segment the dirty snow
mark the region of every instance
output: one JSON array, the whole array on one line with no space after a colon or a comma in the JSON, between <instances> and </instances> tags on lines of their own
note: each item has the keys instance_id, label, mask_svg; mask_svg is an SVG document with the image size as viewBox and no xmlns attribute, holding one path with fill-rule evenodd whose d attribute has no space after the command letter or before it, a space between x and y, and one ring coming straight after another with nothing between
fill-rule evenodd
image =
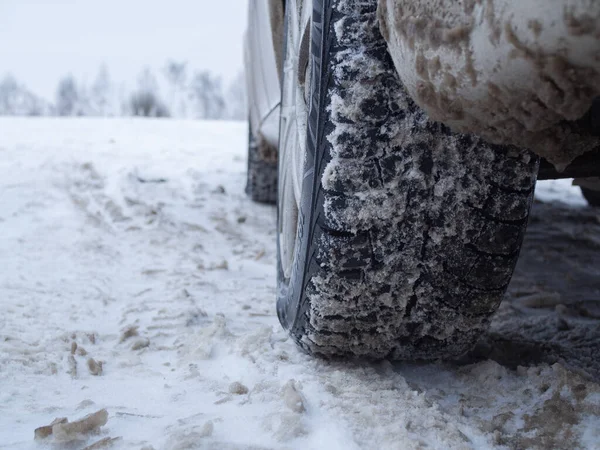
<instances>
[{"instance_id":1,"label":"dirty snow","mask_svg":"<svg viewBox=\"0 0 600 450\"><path fill-rule=\"evenodd\" d=\"M564 167L583 152L597 148L600 141L587 130L586 124L576 122L590 110L594 98L600 94L600 63L594 56L600 49L597 21L600 14L600 3L592 0L570 0L566 3L550 4L544 0L509 1L503 0L473 0L449 2L442 0L379 0L378 14L382 32L399 75L410 96L435 120L443 122L456 131L479 134L491 142L526 147L559 167Z\"/></svg>"},{"instance_id":2,"label":"dirty snow","mask_svg":"<svg viewBox=\"0 0 600 450\"><path fill-rule=\"evenodd\" d=\"M497 448L600 448L600 374L594 365L600 340L598 306L599 292L596 255L587 252L580 265L569 251L570 273L585 281L571 304L569 286L551 286L551 274L546 274L543 285L533 277L536 258L544 251L535 219L513 286L489 335L473 354L456 364L347 363L317 360L300 353L279 326L275 314L275 208L251 203L244 195L246 123L135 120L0 119L0 306L0 449L59 448L66 439L73 448L162 449L212 448L225 449ZM535 205L533 217L552 217L554 246L548 250L549 258L566 248L588 247L592 251L600 240L599 212L584 207L576 189L563 182L540 185L538 198L555 202ZM109 417L103 426L77 426L76 434L50 434L34 441L34 430L48 426L64 431L66 422L83 423L105 408ZM547 320L560 331L546 327L553 344L547 348L538 339ZM591 361L575 355L591 353Z\"/></svg>"}]
</instances>

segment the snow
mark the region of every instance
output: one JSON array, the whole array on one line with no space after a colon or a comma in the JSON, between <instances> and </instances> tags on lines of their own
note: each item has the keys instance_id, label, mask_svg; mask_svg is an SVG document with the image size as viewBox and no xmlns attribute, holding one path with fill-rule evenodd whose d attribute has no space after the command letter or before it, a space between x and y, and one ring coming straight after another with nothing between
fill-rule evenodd
<instances>
[{"instance_id":1,"label":"snow","mask_svg":"<svg viewBox=\"0 0 600 450\"><path fill-rule=\"evenodd\" d=\"M536 190L536 198L545 202L559 202L571 205L577 207L585 207L587 203L582 194L580 188L572 185L572 179L559 179L557 180L544 180L537 183Z\"/></svg>"},{"instance_id":2,"label":"snow","mask_svg":"<svg viewBox=\"0 0 600 450\"><path fill-rule=\"evenodd\" d=\"M600 387L556 364L510 369L490 360L460 365L322 361L300 353L280 327L275 314L275 208L251 203L244 194L246 123L113 119L38 119L0 118L0 306L0 449L61 448L55 435L34 442L34 430L63 417L72 422L105 408L109 419L98 434L77 435L77 449L107 438L112 448L135 449L232 448L351 449L374 448L486 448L565 443L545 425L553 416L568 423L574 447L600 448ZM573 203L577 189L555 182L539 191Z\"/></svg>"}]
</instances>

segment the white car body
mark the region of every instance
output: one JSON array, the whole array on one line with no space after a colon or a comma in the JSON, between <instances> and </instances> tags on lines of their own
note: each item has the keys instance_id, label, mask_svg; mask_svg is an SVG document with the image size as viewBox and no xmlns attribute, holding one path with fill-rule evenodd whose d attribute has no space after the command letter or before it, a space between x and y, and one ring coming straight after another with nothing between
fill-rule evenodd
<instances>
[{"instance_id":1,"label":"white car body","mask_svg":"<svg viewBox=\"0 0 600 450\"><path fill-rule=\"evenodd\" d=\"M249 5L249 25L246 33L244 55L245 60L247 91L249 96L249 119L252 132L255 137L264 139L270 144L276 147L278 140L281 90L279 53L275 46L281 43L282 38L280 34L283 26L283 0L250 0Z\"/></svg>"}]
</instances>

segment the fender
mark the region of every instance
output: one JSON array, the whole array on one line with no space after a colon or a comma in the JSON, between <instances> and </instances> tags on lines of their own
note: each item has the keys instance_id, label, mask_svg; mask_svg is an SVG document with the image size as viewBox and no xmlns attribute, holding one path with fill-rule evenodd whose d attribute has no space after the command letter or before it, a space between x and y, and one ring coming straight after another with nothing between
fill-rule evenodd
<instances>
[{"instance_id":1,"label":"fender","mask_svg":"<svg viewBox=\"0 0 600 450\"><path fill-rule=\"evenodd\" d=\"M511 144L530 149L552 163L560 170L581 154L600 147L600 138L578 121L591 110L592 103L600 94L600 2L595 0L465 0L461 2L440 0L379 0L378 16L382 33L402 82L415 102L434 119L446 124L456 131L477 134L494 143Z\"/></svg>"}]
</instances>

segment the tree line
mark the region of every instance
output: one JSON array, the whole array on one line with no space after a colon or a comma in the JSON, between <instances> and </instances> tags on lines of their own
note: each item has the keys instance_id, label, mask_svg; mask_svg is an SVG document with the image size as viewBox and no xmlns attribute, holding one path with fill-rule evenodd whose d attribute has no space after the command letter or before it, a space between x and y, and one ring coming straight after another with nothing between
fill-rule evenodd
<instances>
[{"instance_id":1,"label":"tree line","mask_svg":"<svg viewBox=\"0 0 600 450\"><path fill-rule=\"evenodd\" d=\"M35 116L102 116L106 117L129 116L191 118L221 120L221 119L244 120L247 116L245 85L243 73L239 73L230 85L225 88L221 77L205 70L197 71L190 71L187 62L169 61L156 73L148 67L141 70L132 89L124 83L113 82L106 65L101 66L91 85L77 80L73 75L66 75L59 80L53 101L49 101L34 94L25 86L9 74L0 79L0 115Z\"/></svg>"}]
</instances>

